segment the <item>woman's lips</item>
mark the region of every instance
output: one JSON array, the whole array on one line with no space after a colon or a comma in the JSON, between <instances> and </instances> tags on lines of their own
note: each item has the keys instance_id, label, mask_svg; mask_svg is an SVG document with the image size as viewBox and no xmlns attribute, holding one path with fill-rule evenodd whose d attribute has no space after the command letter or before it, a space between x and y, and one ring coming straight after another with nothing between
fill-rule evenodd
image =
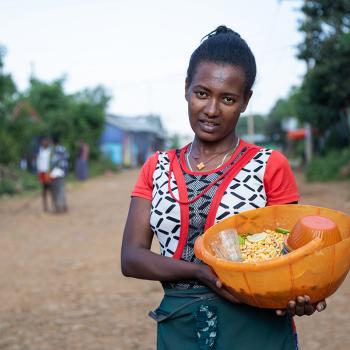
<instances>
[{"instance_id":1,"label":"woman's lips","mask_svg":"<svg viewBox=\"0 0 350 350\"><path fill-rule=\"evenodd\" d=\"M206 132L210 133L214 132L218 129L219 125L219 124L214 122L201 120L200 119L199 124L201 129Z\"/></svg>"}]
</instances>

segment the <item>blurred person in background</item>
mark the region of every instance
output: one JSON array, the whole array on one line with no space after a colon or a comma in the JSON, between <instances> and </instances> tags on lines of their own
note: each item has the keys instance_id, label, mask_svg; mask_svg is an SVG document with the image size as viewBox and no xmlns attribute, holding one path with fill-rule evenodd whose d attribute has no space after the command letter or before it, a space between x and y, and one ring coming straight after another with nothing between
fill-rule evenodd
<instances>
[{"instance_id":1,"label":"blurred person in background","mask_svg":"<svg viewBox=\"0 0 350 350\"><path fill-rule=\"evenodd\" d=\"M52 180L51 185L51 189L53 202L54 212L59 213L64 213L68 211L68 207L65 192L65 186L64 181L68 171L68 162L69 156L68 152L64 146L59 143L59 137L54 135L53 139L53 143L51 161L51 167L50 176Z\"/></svg>"},{"instance_id":2,"label":"blurred person in background","mask_svg":"<svg viewBox=\"0 0 350 350\"><path fill-rule=\"evenodd\" d=\"M312 315L316 310L321 311L326 307L325 300L311 305L308 295L302 295L290 301L284 310L277 310L257 308L244 304L225 287L210 268L194 255L194 242L207 229L224 218L248 210L272 205L297 203L299 196L295 180L287 159L279 152L254 145L236 137L237 121L248 105L256 75L256 65L254 56L249 47L239 34L224 26L220 26L204 38L199 46L191 55L185 85L185 97L187 102L189 119L194 135L193 141L184 147L154 154L144 164L132 193L129 213L125 227L121 253L121 265L124 276L160 281L164 289L164 296L159 308L149 314L158 322L157 350L209 349L228 350L234 349L247 350L294 350L298 348L293 316ZM155 235L160 243L160 255L151 251L152 240Z\"/></svg>"},{"instance_id":3,"label":"blurred person in background","mask_svg":"<svg viewBox=\"0 0 350 350\"><path fill-rule=\"evenodd\" d=\"M46 136L41 139L39 149L36 160L36 167L40 184L42 188L42 202L44 211L49 211L48 201L47 197L51 189L51 184L52 180L50 176L51 162L52 149L51 145L51 141L49 137Z\"/></svg>"},{"instance_id":4,"label":"blurred person in background","mask_svg":"<svg viewBox=\"0 0 350 350\"><path fill-rule=\"evenodd\" d=\"M75 174L77 179L81 181L87 180L88 176L88 167L89 149L89 145L85 142L83 140L79 140L78 147L78 152L75 164Z\"/></svg>"}]
</instances>

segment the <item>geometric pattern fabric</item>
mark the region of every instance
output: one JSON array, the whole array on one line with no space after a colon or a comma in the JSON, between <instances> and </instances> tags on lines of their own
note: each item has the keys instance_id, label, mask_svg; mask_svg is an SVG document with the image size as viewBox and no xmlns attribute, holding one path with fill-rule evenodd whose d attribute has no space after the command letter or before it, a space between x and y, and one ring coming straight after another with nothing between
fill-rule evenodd
<instances>
[{"instance_id":1,"label":"geometric pattern fabric","mask_svg":"<svg viewBox=\"0 0 350 350\"><path fill-rule=\"evenodd\" d=\"M177 248L180 236L181 219L180 204L172 198L168 190L168 179L170 163L167 152L159 152L157 164L153 176L153 188L150 221L151 228L159 240L161 254L172 258ZM272 152L271 150L262 148L239 172L227 187L221 199L215 218L215 223L231 215L248 210L266 206L266 195L264 185L264 175L268 159ZM220 180L195 202L189 204L188 232L187 241L181 256L182 260L201 263L195 256L193 249L196 238L203 233L209 208L216 191L220 184ZM187 189L189 200L193 198L211 183L217 179L227 168L209 174L201 175L189 174L181 167ZM196 287L196 282L185 282L167 283L168 287L189 288ZM172 171L171 182L171 189L175 197L179 198L178 186Z\"/></svg>"}]
</instances>

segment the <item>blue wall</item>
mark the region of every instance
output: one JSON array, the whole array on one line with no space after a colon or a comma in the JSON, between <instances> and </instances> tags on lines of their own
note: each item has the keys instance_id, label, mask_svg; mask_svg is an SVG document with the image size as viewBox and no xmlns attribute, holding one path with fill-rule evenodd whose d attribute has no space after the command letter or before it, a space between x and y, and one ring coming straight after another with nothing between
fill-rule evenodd
<instances>
[{"instance_id":1,"label":"blue wall","mask_svg":"<svg viewBox=\"0 0 350 350\"><path fill-rule=\"evenodd\" d=\"M145 132L128 132L110 124L106 123L105 128L102 134L100 146L102 153L106 155L114 164L134 167L143 164L150 154L156 150L157 139L153 133Z\"/></svg>"},{"instance_id":2,"label":"blue wall","mask_svg":"<svg viewBox=\"0 0 350 350\"><path fill-rule=\"evenodd\" d=\"M121 143L122 145L124 135L124 131L120 129L115 126L106 123L105 126L105 128L102 134L101 139L101 144L108 143Z\"/></svg>"},{"instance_id":3,"label":"blue wall","mask_svg":"<svg viewBox=\"0 0 350 350\"><path fill-rule=\"evenodd\" d=\"M104 155L111 159L114 164L119 165L123 165L123 145L124 131L110 124L106 123L104 130L101 137L101 150Z\"/></svg>"},{"instance_id":4,"label":"blue wall","mask_svg":"<svg viewBox=\"0 0 350 350\"><path fill-rule=\"evenodd\" d=\"M122 144L116 143L105 143L101 145L101 149L102 153L110 159L111 159L114 164L119 165L123 165L123 153Z\"/></svg>"}]
</instances>

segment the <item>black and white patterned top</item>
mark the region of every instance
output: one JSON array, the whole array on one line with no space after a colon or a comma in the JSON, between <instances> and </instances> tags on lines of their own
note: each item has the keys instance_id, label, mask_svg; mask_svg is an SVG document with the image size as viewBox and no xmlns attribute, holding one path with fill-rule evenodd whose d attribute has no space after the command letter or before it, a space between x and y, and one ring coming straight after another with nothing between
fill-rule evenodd
<instances>
[{"instance_id":1,"label":"black and white patterned top","mask_svg":"<svg viewBox=\"0 0 350 350\"><path fill-rule=\"evenodd\" d=\"M241 140L238 148L227 162L215 170L206 172L194 172L187 168L185 157L187 146L178 151L172 150L165 152L158 152L150 157L142 168L138 181L131 195L151 201L150 225L159 242L161 255L195 263L201 263L194 254L194 241L209 227L229 216L245 211L276 204L284 204L298 201L299 196L294 176L287 159L279 152L259 147ZM199 283L186 281L163 284L166 286L188 288L195 287Z\"/></svg>"},{"instance_id":2,"label":"black and white patterned top","mask_svg":"<svg viewBox=\"0 0 350 350\"><path fill-rule=\"evenodd\" d=\"M172 197L168 189L170 162L168 152L160 152L155 170L153 174L153 182L152 205L150 220L151 227L159 241L162 255L176 257L186 261L197 263L202 263L194 254L194 243L197 237L203 233L209 211L215 195L223 180L223 178L214 185L195 202L188 204L188 217L184 217L181 204ZM239 171L226 188L220 201L215 217L215 223L226 217L243 211L266 206L266 196L263 179L267 161L272 151L261 148L251 160ZM202 174L188 171L182 163L180 153L176 152L176 157L179 167L176 180L174 170L171 174L170 186L175 198L179 198L179 193L186 191L188 200L190 200L216 180L232 166L232 158L222 167L209 173ZM163 283L164 287L192 288L200 285L195 281L180 281L172 283ZM181 227L186 227L188 232L181 232ZM178 191L182 181L183 183L182 190ZM180 240L184 241L181 249Z\"/></svg>"}]
</instances>

